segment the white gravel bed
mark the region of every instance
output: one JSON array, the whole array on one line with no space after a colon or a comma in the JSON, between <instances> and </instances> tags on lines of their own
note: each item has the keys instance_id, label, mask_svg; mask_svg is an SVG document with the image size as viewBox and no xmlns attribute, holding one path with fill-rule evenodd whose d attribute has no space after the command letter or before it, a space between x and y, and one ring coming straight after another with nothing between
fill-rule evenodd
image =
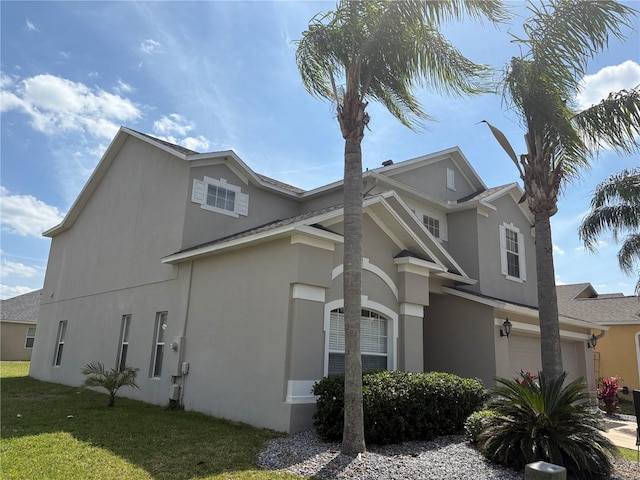
<instances>
[{"instance_id":1,"label":"white gravel bed","mask_svg":"<svg viewBox=\"0 0 640 480\"><path fill-rule=\"evenodd\" d=\"M432 441L408 442L400 444L380 446L369 446L367 452L356 456L340 455L340 444L323 442L312 430L294 435L270 441L259 456L258 465L266 470L279 470L308 477L314 476L323 479L394 480L418 479L441 480L495 480L522 480L525 473L489 463L486 459L459 436L451 436L439 437ZM617 459L615 463L616 472L612 479L621 480L629 480L640 479L640 464Z\"/></svg>"}]
</instances>

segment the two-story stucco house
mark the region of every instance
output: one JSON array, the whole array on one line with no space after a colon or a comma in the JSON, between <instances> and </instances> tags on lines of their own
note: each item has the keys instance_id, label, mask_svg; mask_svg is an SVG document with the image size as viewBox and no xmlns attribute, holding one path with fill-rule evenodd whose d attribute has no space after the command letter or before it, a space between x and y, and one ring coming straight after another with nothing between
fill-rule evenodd
<instances>
[{"instance_id":1,"label":"two-story stucco house","mask_svg":"<svg viewBox=\"0 0 640 480\"><path fill-rule=\"evenodd\" d=\"M121 393L160 405L176 399L190 409L291 433L309 427L316 402L310 391L317 379L343 370L342 263L343 240L342 181L304 191L253 172L233 151L200 154L122 127L62 223L44 233L52 242L30 375L39 379L73 385L82 383L81 366L93 360L115 366L121 362L140 369L139 388ZM535 265L531 214L519 200L523 192L516 183L488 189L459 149L454 148L403 162L389 162L364 174L363 223L362 351L364 367L415 371L445 371L480 379L492 386L494 376L513 377L520 369L535 371L540 368ZM593 389L593 365L587 347L591 323L562 318L561 329L565 367L573 377L585 376ZM500 336L506 318L513 325L509 336Z\"/></svg>"}]
</instances>

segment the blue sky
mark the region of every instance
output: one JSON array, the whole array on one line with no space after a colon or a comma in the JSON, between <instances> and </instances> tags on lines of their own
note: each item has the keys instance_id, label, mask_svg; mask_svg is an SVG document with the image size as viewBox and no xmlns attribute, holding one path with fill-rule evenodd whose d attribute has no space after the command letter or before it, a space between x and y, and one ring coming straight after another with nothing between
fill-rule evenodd
<instances>
[{"instance_id":1,"label":"blue sky","mask_svg":"<svg viewBox=\"0 0 640 480\"><path fill-rule=\"evenodd\" d=\"M1 1L0 99L1 115L1 299L42 287L50 242L41 232L57 224L68 210L121 124L203 152L232 149L255 171L308 190L342 178L343 144L331 105L311 97L302 86L295 62L295 42L316 13L334 8L335 3L315 1L103 2L55 2ZM489 187L519 181L517 171L480 121L487 119L506 133L519 154L523 151L522 132L517 117L507 111L499 96L487 95L470 99L446 98L424 91L419 93L426 111L437 119L417 134L405 128L379 105L369 105L371 121L363 143L363 167L375 168L385 160L401 161L458 145ZM640 166L639 156L621 157L606 152L581 179L568 186L559 203L559 213L552 218L557 283L591 282L600 293L622 292L631 295L636 280L620 273L615 256L619 246L605 236L596 255L584 251L576 231L587 210L594 186L616 171ZM594 104L611 91L640 85L640 19L636 18L635 27L626 42L612 41L609 50L593 60L578 101L586 105ZM443 32L467 57L500 70L519 50L510 37L519 32L524 12L521 2L507 2L520 15L499 28L467 22L443 27ZM629 3L639 9L640 1Z\"/></svg>"}]
</instances>

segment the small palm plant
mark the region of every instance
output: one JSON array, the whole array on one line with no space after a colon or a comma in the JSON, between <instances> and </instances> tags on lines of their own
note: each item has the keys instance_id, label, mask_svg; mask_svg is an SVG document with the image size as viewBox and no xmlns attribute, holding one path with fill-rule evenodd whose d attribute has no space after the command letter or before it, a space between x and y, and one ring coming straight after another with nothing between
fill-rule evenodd
<instances>
[{"instance_id":1,"label":"small palm plant","mask_svg":"<svg viewBox=\"0 0 640 480\"><path fill-rule=\"evenodd\" d=\"M92 362L84 366L82 372L86 377L84 384L85 386L96 387L101 387L107 390L109 394L109 400L108 407L114 406L117 391L122 387L127 386L138 388L136 380L138 369L122 365L117 368L113 368L107 371L101 362Z\"/></svg>"},{"instance_id":2,"label":"small palm plant","mask_svg":"<svg viewBox=\"0 0 640 480\"><path fill-rule=\"evenodd\" d=\"M494 398L488 407L497 414L487 420L487 427L479 437L481 451L490 461L521 469L527 464L536 461L544 461L563 466L577 478L586 479L610 476L612 469L610 455L615 455L617 449L602 433L602 419L596 408L592 407L584 379L578 379L565 386L563 384L567 376L566 372L556 379L547 379L541 374L538 384L535 377L523 373L516 379L496 379L499 384L493 391Z\"/></svg>"}]
</instances>

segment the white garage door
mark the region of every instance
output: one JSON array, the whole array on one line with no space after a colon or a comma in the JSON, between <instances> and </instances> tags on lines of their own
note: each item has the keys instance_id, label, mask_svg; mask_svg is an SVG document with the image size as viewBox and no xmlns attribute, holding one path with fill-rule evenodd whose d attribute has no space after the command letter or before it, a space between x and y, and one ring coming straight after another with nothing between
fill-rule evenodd
<instances>
[{"instance_id":1,"label":"white garage door","mask_svg":"<svg viewBox=\"0 0 640 480\"><path fill-rule=\"evenodd\" d=\"M520 371L529 372L536 374L541 370L540 349L540 340L536 337L511 334L509 338L509 348L510 370L515 378ZM577 378L586 376L585 367L579 360L579 349L583 348L581 342L569 341L562 341L561 344L564 370L568 373L568 382Z\"/></svg>"}]
</instances>

